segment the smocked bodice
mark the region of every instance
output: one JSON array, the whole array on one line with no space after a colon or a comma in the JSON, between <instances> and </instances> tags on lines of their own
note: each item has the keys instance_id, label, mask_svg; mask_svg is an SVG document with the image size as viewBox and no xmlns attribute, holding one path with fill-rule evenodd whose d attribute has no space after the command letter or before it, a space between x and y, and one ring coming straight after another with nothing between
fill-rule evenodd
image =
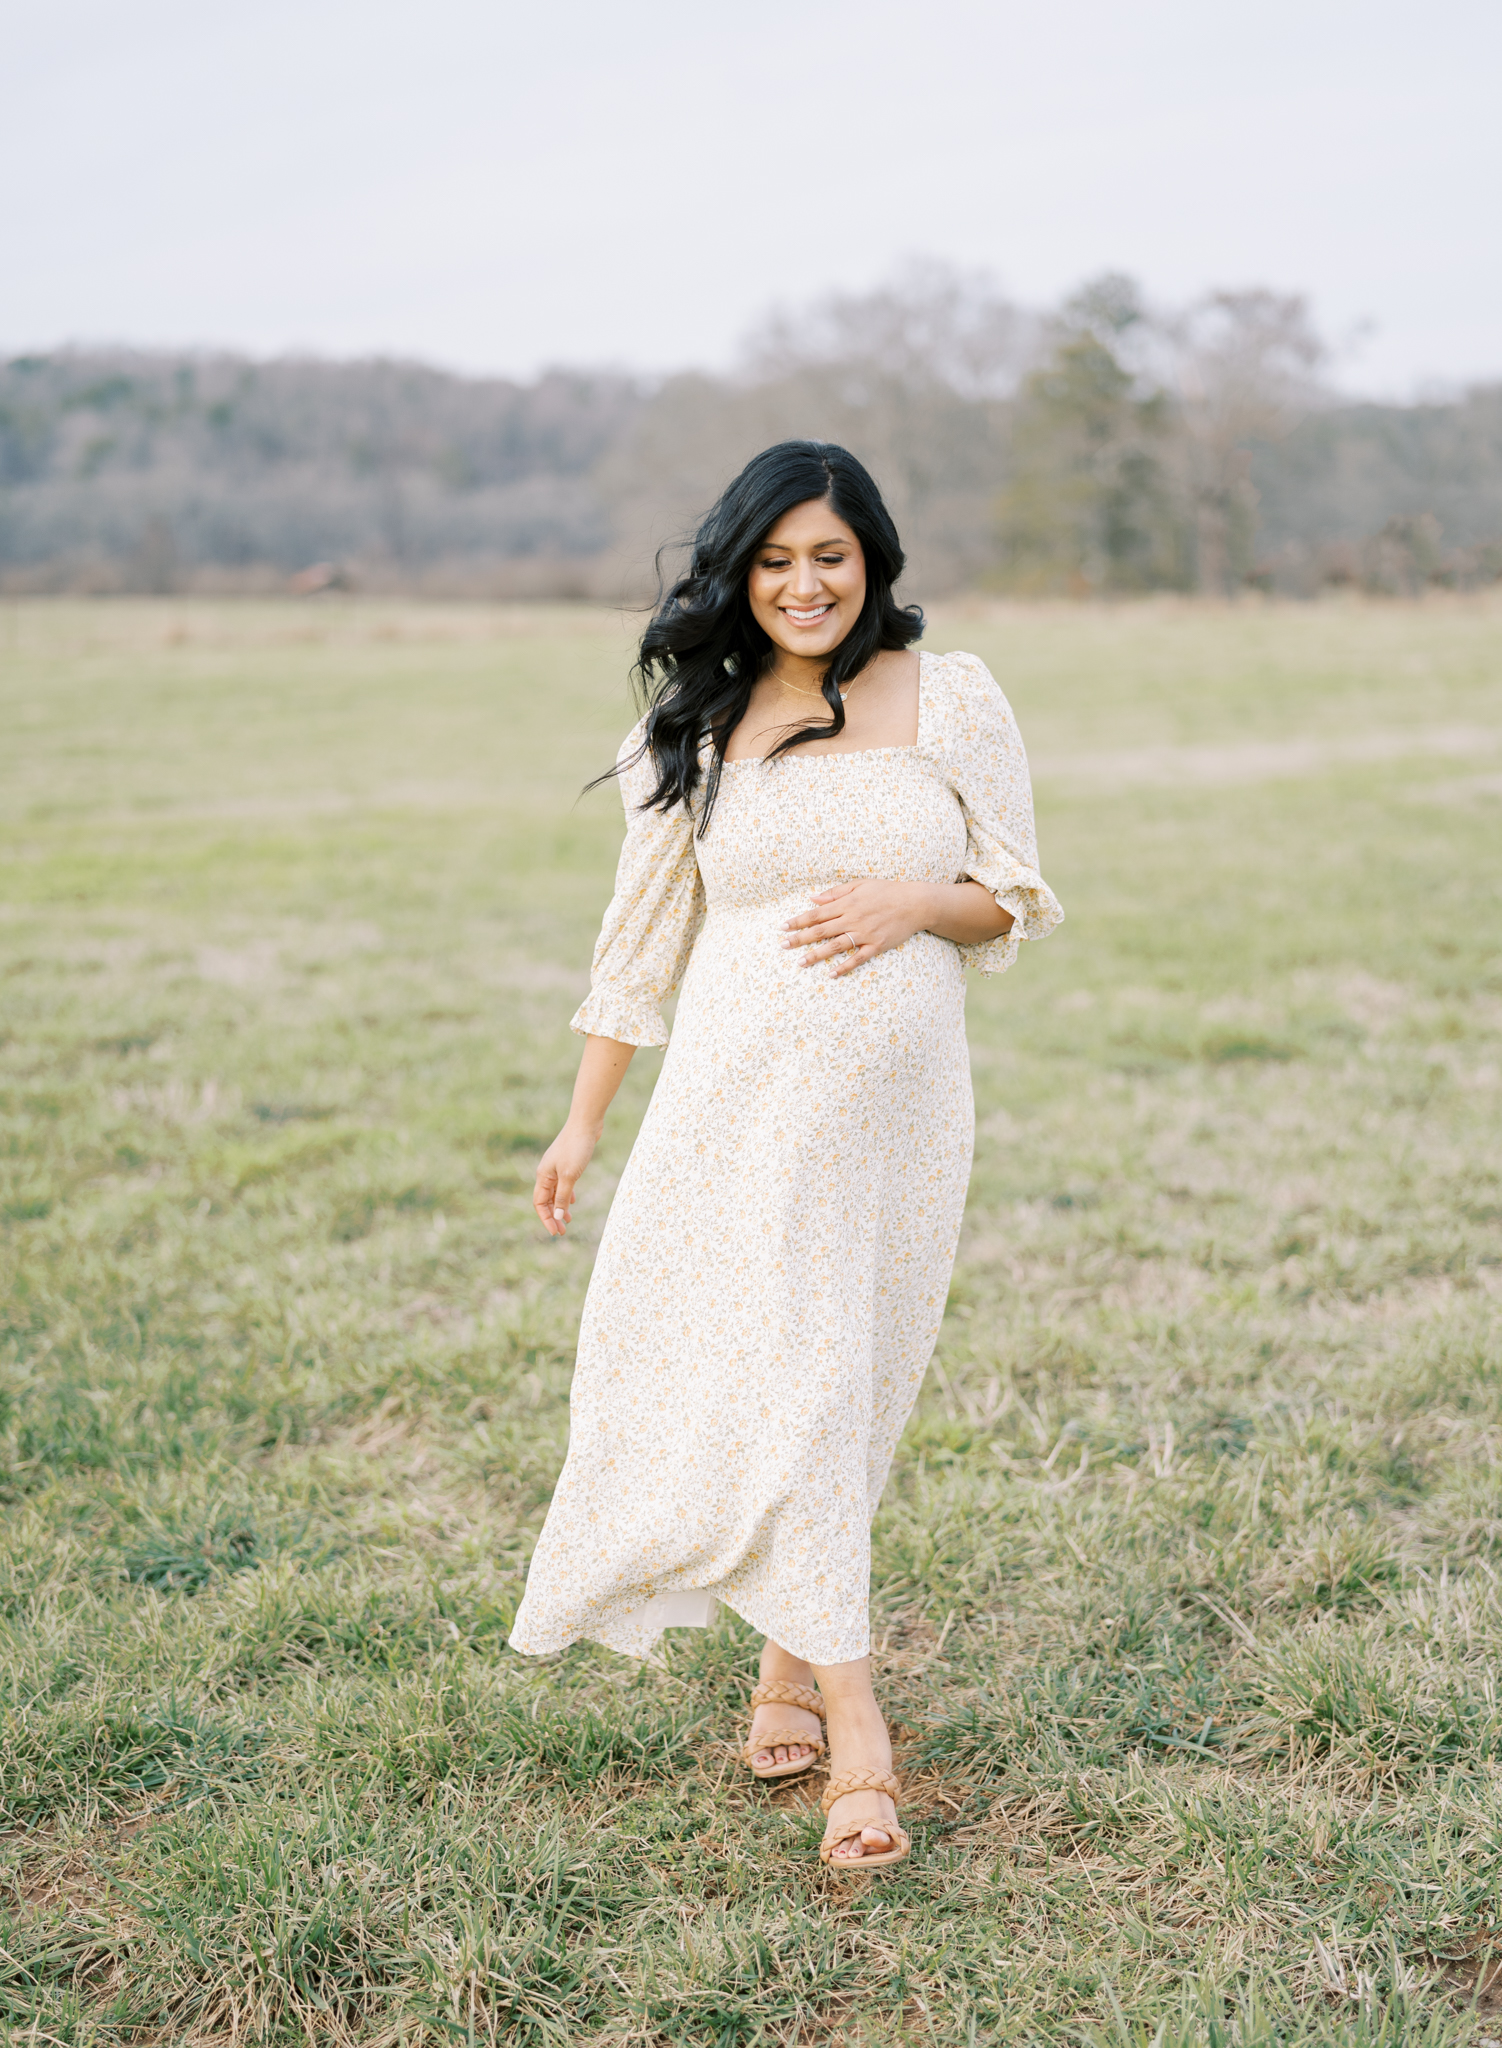
<instances>
[{"instance_id":1,"label":"smocked bodice","mask_svg":"<svg viewBox=\"0 0 1502 2048\"><path fill-rule=\"evenodd\" d=\"M952 883L963 874L968 837L963 812L937 766L916 747L845 753L786 755L772 761L741 760L727 763L709 829L696 842L696 858L708 909L775 905L836 883L871 878Z\"/></svg>"}]
</instances>

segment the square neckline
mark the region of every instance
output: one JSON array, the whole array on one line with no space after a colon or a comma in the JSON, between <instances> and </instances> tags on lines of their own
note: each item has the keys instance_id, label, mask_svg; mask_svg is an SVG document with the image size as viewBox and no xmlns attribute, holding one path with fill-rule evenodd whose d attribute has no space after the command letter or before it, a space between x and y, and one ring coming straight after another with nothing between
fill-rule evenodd
<instances>
[{"instance_id":1,"label":"square neckline","mask_svg":"<svg viewBox=\"0 0 1502 2048\"><path fill-rule=\"evenodd\" d=\"M799 747L776 757L777 763L796 761L806 764L822 760L839 759L857 759L919 752L922 746L927 705L926 662L938 658L919 648L917 736L913 742L898 745L857 749L835 749L817 753ZM771 756L749 755L722 762L722 768L769 764Z\"/></svg>"}]
</instances>

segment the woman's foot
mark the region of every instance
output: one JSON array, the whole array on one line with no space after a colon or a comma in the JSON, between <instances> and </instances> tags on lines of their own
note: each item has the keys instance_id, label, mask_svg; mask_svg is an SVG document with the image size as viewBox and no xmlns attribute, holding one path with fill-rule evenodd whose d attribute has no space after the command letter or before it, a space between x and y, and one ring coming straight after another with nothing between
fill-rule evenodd
<instances>
[{"instance_id":1,"label":"woman's foot","mask_svg":"<svg viewBox=\"0 0 1502 2048\"><path fill-rule=\"evenodd\" d=\"M811 1764L815 1759L825 1731L817 1713L786 1703L771 1702L757 1707L753 1712L748 1751L753 1770L764 1771L788 1763ZM815 1690L812 1667L769 1640L764 1643L760 1664L761 1681L782 1681ZM810 1740L805 1744L784 1742L762 1749L754 1748L759 1737L775 1732L798 1733L806 1731Z\"/></svg>"},{"instance_id":2,"label":"woman's foot","mask_svg":"<svg viewBox=\"0 0 1502 2048\"><path fill-rule=\"evenodd\" d=\"M828 1715L829 1769L831 1784L844 1773L865 1770L884 1775L892 1773L892 1753L887 1727L873 1694L869 1658L819 1670L819 1680ZM831 1852L831 1861L843 1864L883 1855L898 1847L902 1840L893 1799L885 1792L861 1790L843 1794L829 1806L826 1835L830 1837L859 1824L859 1833L839 1842Z\"/></svg>"}]
</instances>

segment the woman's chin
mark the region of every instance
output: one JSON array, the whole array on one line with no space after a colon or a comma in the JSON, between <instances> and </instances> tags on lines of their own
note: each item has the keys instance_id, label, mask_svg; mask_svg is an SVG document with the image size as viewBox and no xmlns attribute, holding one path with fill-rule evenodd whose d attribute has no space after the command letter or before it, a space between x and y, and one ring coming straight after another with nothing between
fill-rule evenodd
<instances>
[{"instance_id":1,"label":"woman's chin","mask_svg":"<svg viewBox=\"0 0 1502 2048\"><path fill-rule=\"evenodd\" d=\"M801 629L782 626L774 637L777 645L785 652L807 658L820 658L833 654L845 636L844 628L821 621L818 628Z\"/></svg>"}]
</instances>

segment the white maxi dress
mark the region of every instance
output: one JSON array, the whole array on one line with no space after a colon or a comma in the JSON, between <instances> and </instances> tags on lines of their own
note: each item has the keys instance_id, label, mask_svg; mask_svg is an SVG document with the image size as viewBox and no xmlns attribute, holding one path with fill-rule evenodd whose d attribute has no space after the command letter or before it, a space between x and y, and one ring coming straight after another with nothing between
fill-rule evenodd
<instances>
[{"instance_id":1,"label":"white maxi dress","mask_svg":"<svg viewBox=\"0 0 1502 2048\"><path fill-rule=\"evenodd\" d=\"M716 1598L794 1654L821 1665L867 1654L871 1519L939 1333L973 1154L973 1104L964 1021L964 968L998 973L1063 916L1037 865L1028 764L1011 710L981 660L958 653L922 656L916 745L728 762L707 833L680 805L666 814L639 808L654 779L649 760L622 774L628 833L576 1030L643 1046L668 1043L660 1004L680 989L672 1041L605 1227L581 1319L568 1449L509 1641L535 1655L588 1637L635 1656L651 1655L665 1626L706 1621ZM923 932L838 979L783 945L783 924L821 888L861 878L980 881L1015 918L1007 936L965 947Z\"/></svg>"}]
</instances>

